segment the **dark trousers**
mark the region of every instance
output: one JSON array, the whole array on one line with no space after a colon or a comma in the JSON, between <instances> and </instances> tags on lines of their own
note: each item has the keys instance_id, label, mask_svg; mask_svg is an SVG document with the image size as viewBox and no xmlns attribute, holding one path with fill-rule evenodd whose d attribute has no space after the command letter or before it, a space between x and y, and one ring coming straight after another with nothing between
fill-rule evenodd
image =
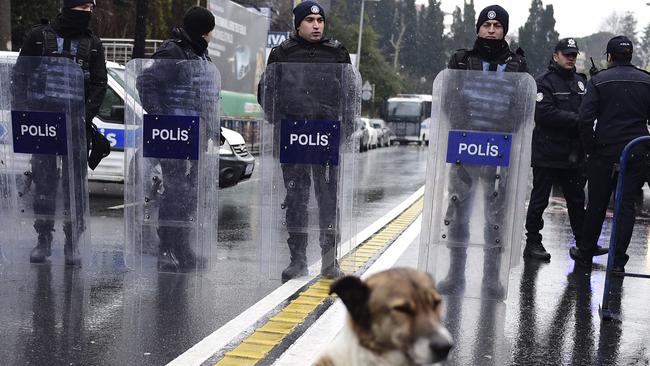
<instances>
[{"instance_id":1,"label":"dark trousers","mask_svg":"<svg viewBox=\"0 0 650 366\"><path fill-rule=\"evenodd\" d=\"M186 226L170 226L164 225L165 221L183 223L196 222L197 214L197 186L201 184L198 180L198 162L194 162L182 160L164 159L160 161L162 173L162 183L164 188L158 212L158 220L164 223L158 226L158 232L160 243L159 250L162 252L179 249L190 249L192 230Z\"/></svg>"},{"instance_id":2,"label":"dark trousers","mask_svg":"<svg viewBox=\"0 0 650 366\"><path fill-rule=\"evenodd\" d=\"M588 163L588 203L585 216L583 231L583 239L579 246L580 250L589 253L595 250L602 228L610 198L617 185L618 172L614 170L614 163L612 159L592 155ZM623 187L621 207L617 221L618 241L617 239L615 257L617 263L624 265L627 261L626 253L631 237L635 219L635 194L643 184L646 176L646 163L643 158L629 160L626 172L625 182Z\"/></svg>"},{"instance_id":3,"label":"dark trousers","mask_svg":"<svg viewBox=\"0 0 650 366\"><path fill-rule=\"evenodd\" d=\"M452 168L450 172L450 184L448 193L450 198L450 202L445 215L445 223L448 228L448 237L449 241L460 243L467 243L470 235L470 219L475 201L476 192L481 186L483 191L484 216L486 221L484 228L485 249L496 246L501 246L504 234L502 229L506 205L506 183L508 178L507 169L502 169L492 166L467 165Z\"/></svg>"},{"instance_id":4,"label":"dark trousers","mask_svg":"<svg viewBox=\"0 0 650 366\"><path fill-rule=\"evenodd\" d=\"M39 235L49 235L54 229L54 216L56 211L57 193L60 181L62 181L63 204L67 217L64 221L63 227L66 238L70 244L74 244L79 235L85 230L83 199L80 197L74 200L75 204L74 210L71 209L70 200L70 194L69 157L61 157L53 155L33 155L31 159L31 166L33 179L34 191L33 206L34 214L44 216L35 220L34 227L36 231ZM82 181L84 181L87 173L86 169L82 169ZM60 158L62 161L61 171L59 171L58 164ZM78 194L79 189L74 189L75 194ZM52 216L52 218L47 218L47 216ZM75 231L73 235L73 228Z\"/></svg>"},{"instance_id":5,"label":"dark trousers","mask_svg":"<svg viewBox=\"0 0 650 366\"><path fill-rule=\"evenodd\" d=\"M286 211L286 224L290 237L296 234L305 239L304 243L295 243L299 245L306 245L306 230L308 226L309 218L308 207L310 196L310 190L312 179L314 184L315 194L319 209L319 226L320 232L319 239L322 250L328 250L333 247L340 236L337 221L337 199L338 177L338 167L328 167L319 165L285 164L282 167L284 183L286 191L286 197L284 203Z\"/></svg>"},{"instance_id":6,"label":"dark trousers","mask_svg":"<svg viewBox=\"0 0 650 366\"><path fill-rule=\"evenodd\" d=\"M533 167L533 185L527 213L525 227L527 231L527 243L542 243L542 238L541 231L544 225L543 214L548 205L550 193L552 189L553 183L557 182L560 186L567 204L569 219L573 234L577 243L581 242L585 210L585 196L584 192L585 180L577 169L562 169L542 167Z\"/></svg>"}]
</instances>

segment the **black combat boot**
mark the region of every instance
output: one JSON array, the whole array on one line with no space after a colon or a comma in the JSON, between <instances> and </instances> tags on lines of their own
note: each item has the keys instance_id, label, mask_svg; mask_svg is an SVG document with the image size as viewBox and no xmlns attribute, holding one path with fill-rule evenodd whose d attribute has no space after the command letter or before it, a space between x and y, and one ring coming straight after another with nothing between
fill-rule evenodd
<instances>
[{"instance_id":1,"label":"black combat boot","mask_svg":"<svg viewBox=\"0 0 650 366\"><path fill-rule=\"evenodd\" d=\"M47 258L51 256L51 243L53 239L52 232L48 233L43 233L38 235L37 244L30 253L30 263L43 263Z\"/></svg>"},{"instance_id":2,"label":"black combat boot","mask_svg":"<svg viewBox=\"0 0 650 366\"><path fill-rule=\"evenodd\" d=\"M179 262L179 267L180 271L185 272L198 271L203 270L207 267L207 262L206 258L195 254L190 245L189 241L184 241L176 245L174 251Z\"/></svg>"},{"instance_id":3,"label":"black combat boot","mask_svg":"<svg viewBox=\"0 0 650 366\"><path fill-rule=\"evenodd\" d=\"M174 228L164 227L159 227L157 231L159 238L159 246L157 262L158 270L162 272L180 272L180 261L176 254L172 249L175 236Z\"/></svg>"},{"instance_id":4,"label":"black combat boot","mask_svg":"<svg viewBox=\"0 0 650 366\"><path fill-rule=\"evenodd\" d=\"M327 234L328 235L322 235L321 240L321 257L322 261L321 270L321 274L323 277L334 278L342 277L344 274L341 270L339 264L337 260L337 249L336 245L335 236Z\"/></svg>"},{"instance_id":5,"label":"black combat boot","mask_svg":"<svg viewBox=\"0 0 650 366\"><path fill-rule=\"evenodd\" d=\"M160 245L159 250L157 261L158 270L162 272L180 272L180 265L178 260L173 252L167 248Z\"/></svg>"},{"instance_id":6,"label":"black combat boot","mask_svg":"<svg viewBox=\"0 0 650 366\"><path fill-rule=\"evenodd\" d=\"M33 226L38 234L37 244L30 253L30 263L43 263L47 258L51 256L51 245L53 238L52 232L54 231L54 221L48 220L42 220L38 219L40 220L36 220Z\"/></svg>"},{"instance_id":7,"label":"black combat boot","mask_svg":"<svg viewBox=\"0 0 650 366\"><path fill-rule=\"evenodd\" d=\"M467 256L466 247L450 247L450 267L446 277L437 284L436 287L440 293L448 295L456 295L463 292L465 288L465 269Z\"/></svg>"},{"instance_id":8,"label":"black combat boot","mask_svg":"<svg viewBox=\"0 0 650 366\"><path fill-rule=\"evenodd\" d=\"M65 242L64 246L64 250L65 264L72 266L81 266L81 257L79 252L78 243L78 237L74 238L72 232L72 227L71 223L67 222L64 225ZM78 231L77 235L81 234Z\"/></svg>"},{"instance_id":9,"label":"black combat boot","mask_svg":"<svg viewBox=\"0 0 650 366\"><path fill-rule=\"evenodd\" d=\"M503 286L499 277L500 271L502 253L500 249L498 253L484 251L484 261L483 276L481 292L482 297L492 299L501 300L505 298L506 292L505 288Z\"/></svg>"},{"instance_id":10,"label":"black combat boot","mask_svg":"<svg viewBox=\"0 0 650 366\"><path fill-rule=\"evenodd\" d=\"M307 233L290 233L287 241L290 252L290 264L282 272L282 281L283 283L295 278L308 275L308 271L306 254L307 238Z\"/></svg>"},{"instance_id":11,"label":"black combat boot","mask_svg":"<svg viewBox=\"0 0 650 366\"><path fill-rule=\"evenodd\" d=\"M535 259L543 261L550 262L551 256L545 249L541 242L527 242L523 254L523 258L528 258Z\"/></svg>"}]
</instances>

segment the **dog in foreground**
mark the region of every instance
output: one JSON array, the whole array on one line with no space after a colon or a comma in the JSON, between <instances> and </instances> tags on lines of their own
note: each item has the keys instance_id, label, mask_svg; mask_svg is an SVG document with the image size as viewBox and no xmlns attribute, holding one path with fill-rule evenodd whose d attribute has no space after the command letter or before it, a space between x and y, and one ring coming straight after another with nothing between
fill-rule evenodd
<instances>
[{"instance_id":1,"label":"dog in foreground","mask_svg":"<svg viewBox=\"0 0 650 366\"><path fill-rule=\"evenodd\" d=\"M363 282L357 277L351 276L342 277L331 285L330 294L336 293L347 308L349 316L343 329L316 362L314 366L363 366L367 365L380 366L413 366L430 365L445 360L453 344L451 335L441 323L441 296L435 289L433 279L427 274L408 268L395 268L373 275Z\"/></svg>"}]
</instances>

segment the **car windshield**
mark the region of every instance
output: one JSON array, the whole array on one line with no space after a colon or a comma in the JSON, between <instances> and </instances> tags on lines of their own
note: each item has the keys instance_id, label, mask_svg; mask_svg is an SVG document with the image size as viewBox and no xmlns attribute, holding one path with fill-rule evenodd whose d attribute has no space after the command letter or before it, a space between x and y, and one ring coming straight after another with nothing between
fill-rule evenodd
<instances>
[{"instance_id":1,"label":"car windshield","mask_svg":"<svg viewBox=\"0 0 650 366\"><path fill-rule=\"evenodd\" d=\"M125 76L125 70L120 68L116 68L109 67L107 70L108 74L113 77L118 84L124 89L126 89Z\"/></svg>"},{"instance_id":2,"label":"car windshield","mask_svg":"<svg viewBox=\"0 0 650 366\"><path fill-rule=\"evenodd\" d=\"M375 128L380 128L382 127L380 123L375 123L377 122L373 123L372 122L372 126Z\"/></svg>"},{"instance_id":3,"label":"car windshield","mask_svg":"<svg viewBox=\"0 0 650 366\"><path fill-rule=\"evenodd\" d=\"M393 101L388 103L388 112L390 117L400 117L415 118L419 118L421 114L421 107L422 103L420 102Z\"/></svg>"}]
</instances>

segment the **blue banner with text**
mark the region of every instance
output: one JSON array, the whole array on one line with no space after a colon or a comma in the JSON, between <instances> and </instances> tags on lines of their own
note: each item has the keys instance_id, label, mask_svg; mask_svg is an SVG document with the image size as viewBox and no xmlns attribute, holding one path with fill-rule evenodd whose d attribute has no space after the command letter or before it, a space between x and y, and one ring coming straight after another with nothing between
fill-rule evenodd
<instances>
[{"instance_id":1,"label":"blue banner with text","mask_svg":"<svg viewBox=\"0 0 650 366\"><path fill-rule=\"evenodd\" d=\"M508 166L509 164L512 139L512 134L491 133L472 131L449 131L448 139L447 158L446 162L454 164L465 164L495 166Z\"/></svg>"},{"instance_id":2,"label":"blue banner with text","mask_svg":"<svg viewBox=\"0 0 650 366\"><path fill-rule=\"evenodd\" d=\"M15 153L57 155L63 156L67 155L67 142L66 119L65 113L51 112L19 111L11 111L12 123L13 145Z\"/></svg>"},{"instance_id":3,"label":"blue banner with text","mask_svg":"<svg viewBox=\"0 0 650 366\"><path fill-rule=\"evenodd\" d=\"M340 121L316 120L305 120L285 119L281 121L280 132L280 162L283 164L312 164L337 166L339 162Z\"/></svg>"},{"instance_id":4,"label":"blue banner with text","mask_svg":"<svg viewBox=\"0 0 650 366\"><path fill-rule=\"evenodd\" d=\"M149 114L144 115L143 126L143 156L149 158L159 158L189 160L198 160L199 154L199 116L158 115Z\"/></svg>"}]
</instances>

